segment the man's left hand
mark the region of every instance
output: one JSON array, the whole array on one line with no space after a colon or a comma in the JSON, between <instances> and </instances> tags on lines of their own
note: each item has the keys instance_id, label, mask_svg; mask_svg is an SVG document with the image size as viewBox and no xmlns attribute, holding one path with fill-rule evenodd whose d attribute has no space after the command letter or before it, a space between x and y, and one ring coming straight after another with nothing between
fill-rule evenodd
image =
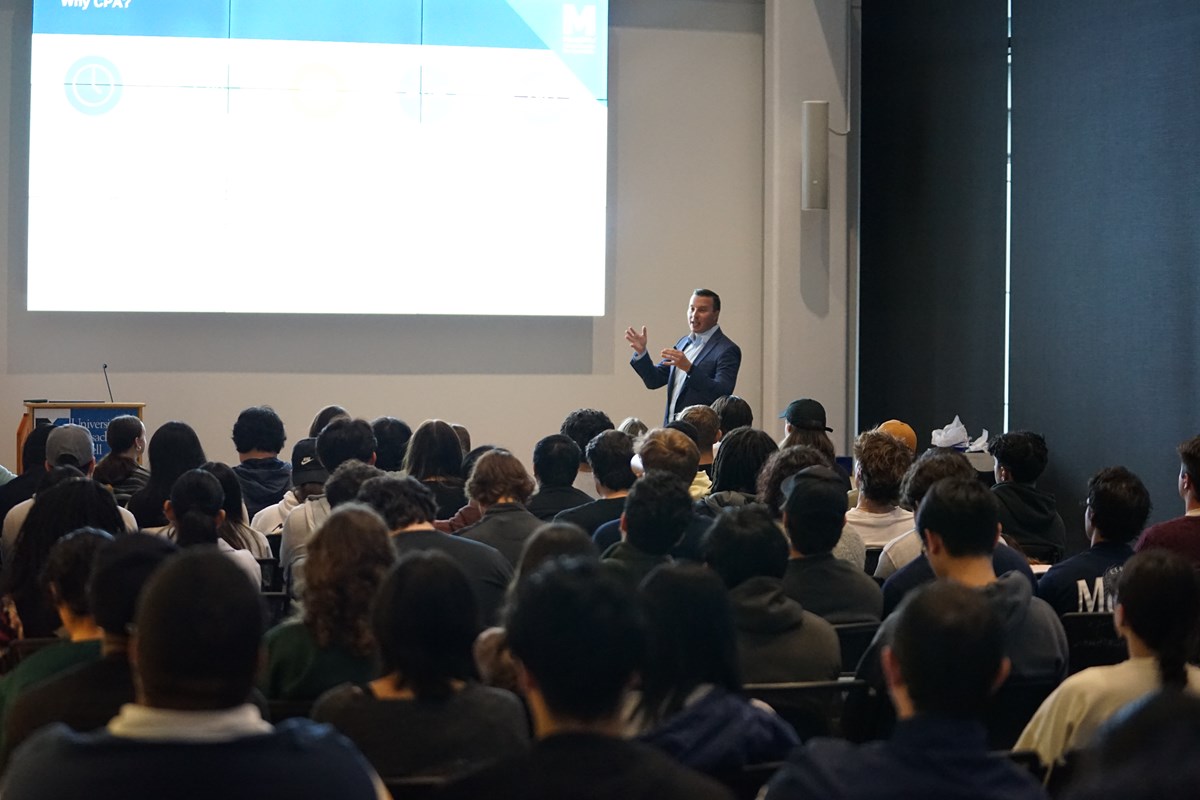
<instances>
[{"instance_id":1,"label":"man's left hand","mask_svg":"<svg viewBox=\"0 0 1200 800\"><path fill-rule=\"evenodd\" d=\"M671 348L662 350L661 355L662 360L668 365L680 370L689 374L692 363L685 355L683 351Z\"/></svg>"}]
</instances>

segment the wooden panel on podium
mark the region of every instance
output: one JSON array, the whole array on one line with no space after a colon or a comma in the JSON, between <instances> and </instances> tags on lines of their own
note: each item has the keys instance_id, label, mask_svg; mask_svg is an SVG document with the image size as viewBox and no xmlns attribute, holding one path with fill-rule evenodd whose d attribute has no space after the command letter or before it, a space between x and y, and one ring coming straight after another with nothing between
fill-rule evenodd
<instances>
[{"instance_id":1,"label":"wooden panel on podium","mask_svg":"<svg viewBox=\"0 0 1200 800\"><path fill-rule=\"evenodd\" d=\"M78 424L88 429L93 436L93 451L97 461L108 452L106 434L108 422L118 416L131 415L143 418L144 402L104 402L31 400L25 402L25 411L16 432L16 469L19 474L24 471L22 451L25 440L38 424Z\"/></svg>"}]
</instances>

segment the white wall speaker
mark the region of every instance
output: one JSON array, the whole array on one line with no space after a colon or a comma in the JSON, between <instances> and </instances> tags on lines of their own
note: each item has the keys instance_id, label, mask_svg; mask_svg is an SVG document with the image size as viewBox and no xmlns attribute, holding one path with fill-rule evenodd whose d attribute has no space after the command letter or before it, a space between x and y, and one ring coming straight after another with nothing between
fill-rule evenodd
<instances>
[{"instance_id":1,"label":"white wall speaker","mask_svg":"<svg viewBox=\"0 0 1200 800\"><path fill-rule=\"evenodd\" d=\"M825 101L803 101L802 106L802 210L828 210L828 139L829 103Z\"/></svg>"}]
</instances>

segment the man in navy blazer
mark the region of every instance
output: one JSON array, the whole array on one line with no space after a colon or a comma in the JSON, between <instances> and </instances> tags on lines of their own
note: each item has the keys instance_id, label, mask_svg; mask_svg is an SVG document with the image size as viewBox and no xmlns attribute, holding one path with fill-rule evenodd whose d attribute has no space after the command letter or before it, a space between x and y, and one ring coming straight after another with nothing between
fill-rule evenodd
<instances>
[{"instance_id":1,"label":"man in navy blazer","mask_svg":"<svg viewBox=\"0 0 1200 800\"><path fill-rule=\"evenodd\" d=\"M721 307L719 295L709 289L696 289L691 298L688 311L689 335L682 338L672 347L661 351L661 362L653 363L647 352L647 331L645 325L638 331L631 327L626 330L625 337L634 351L630 364L650 390L669 387L663 424L670 423L678 412L691 405L709 405L720 397L733 394L741 360L741 349L719 329L718 320Z\"/></svg>"}]
</instances>

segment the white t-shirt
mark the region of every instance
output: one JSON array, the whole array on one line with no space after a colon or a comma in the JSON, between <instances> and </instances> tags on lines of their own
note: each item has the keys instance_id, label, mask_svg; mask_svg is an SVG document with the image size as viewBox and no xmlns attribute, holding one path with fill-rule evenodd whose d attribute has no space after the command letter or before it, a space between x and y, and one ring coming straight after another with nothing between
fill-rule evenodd
<instances>
[{"instance_id":1,"label":"white t-shirt","mask_svg":"<svg viewBox=\"0 0 1200 800\"><path fill-rule=\"evenodd\" d=\"M900 507L896 507L885 513L873 513L857 508L850 508L846 514L846 529L856 532L867 547L882 547L897 537L913 528L913 513Z\"/></svg>"}]
</instances>

